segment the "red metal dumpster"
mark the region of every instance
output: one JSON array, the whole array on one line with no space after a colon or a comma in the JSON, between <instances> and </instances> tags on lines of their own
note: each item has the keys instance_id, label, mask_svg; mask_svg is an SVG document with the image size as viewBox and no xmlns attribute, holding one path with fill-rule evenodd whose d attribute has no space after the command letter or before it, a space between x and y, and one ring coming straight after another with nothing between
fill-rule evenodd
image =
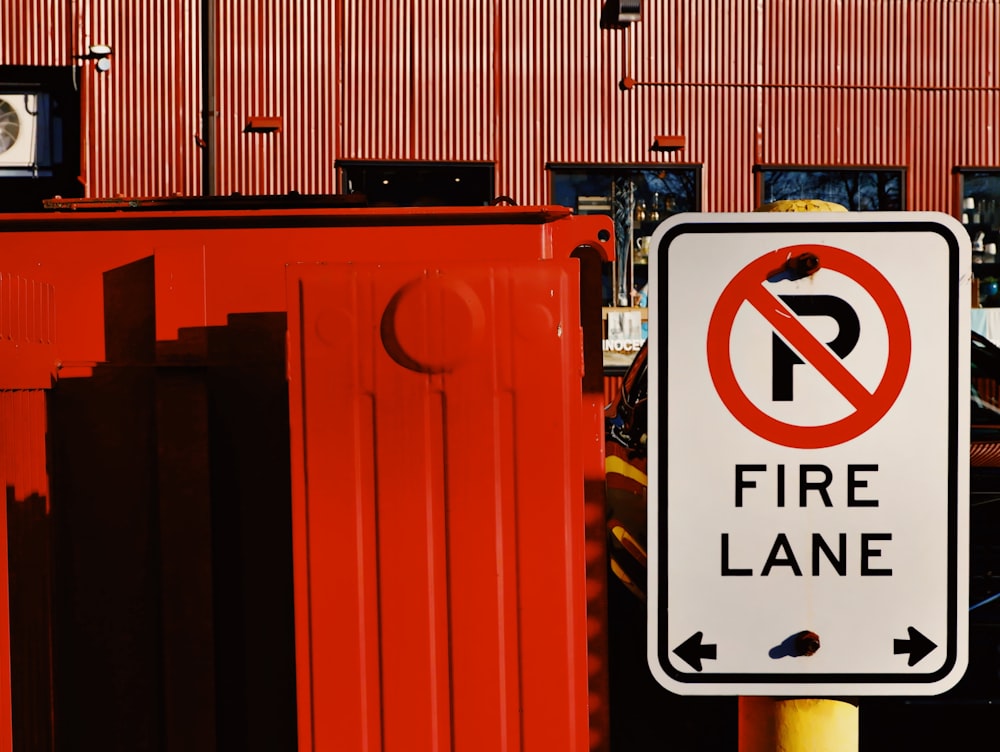
<instances>
[{"instance_id":1,"label":"red metal dumpster","mask_svg":"<svg viewBox=\"0 0 1000 752\"><path fill-rule=\"evenodd\" d=\"M9 608L0 612L12 662L0 661L0 747L32 749L141 747L275 749L297 741L299 749L586 749L604 746L600 609L587 621L587 596L600 596L603 459L598 305L581 305L580 294L599 296L599 265L611 236L608 219L572 216L560 207L423 210L246 207L216 202L198 205L78 202L53 213L0 217L0 478L7 490L0 541L8 543Z\"/></svg>"}]
</instances>

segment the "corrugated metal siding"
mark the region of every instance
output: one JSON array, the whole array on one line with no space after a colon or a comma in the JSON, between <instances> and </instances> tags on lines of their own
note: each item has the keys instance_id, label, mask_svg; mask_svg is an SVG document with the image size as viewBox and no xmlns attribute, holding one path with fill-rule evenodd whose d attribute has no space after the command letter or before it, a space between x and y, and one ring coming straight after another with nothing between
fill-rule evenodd
<instances>
[{"instance_id":1,"label":"corrugated metal siding","mask_svg":"<svg viewBox=\"0 0 1000 752\"><path fill-rule=\"evenodd\" d=\"M0 65L68 65L72 54L71 43L73 32L72 4L63 0L5 0L0 6Z\"/></svg>"},{"instance_id":2,"label":"corrugated metal siding","mask_svg":"<svg viewBox=\"0 0 1000 752\"><path fill-rule=\"evenodd\" d=\"M236 191L247 194L285 193L294 190L304 193L335 193L334 163L337 151L338 105L337 11L335 4L322 2L287 3L282 0L217 0L215 43L218 51L216 79L217 139L217 193L228 194ZM247 127L250 117L281 117L281 129L274 132L250 132Z\"/></svg>"},{"instance_id":3,"label":"corrugated metal siding","mask_svg":"<svg viewBox=\"0 0 1000 752\"><path fill-rule=\"evenodd\" d=\"M541 99L544 95L538 53L540 45L538 24L542 9L525 4L501 2L498 11L500 15L500 33L496 75L500 93L496 123L497 147L497 194L510 196L523 205L534 203L534 198L544 195L543 173L544 157L539 140L538 118L542 111ZM509 159L512 154L518 154L517 159Z\"/></svg>"},{"instance_id":4,"label":"corrugated metal siding","mask_svg":"<svg viewBox=\"0 0 1000 752\"><path fill-rule=\"evenodd\" d=\"M45 441L46 419L44 390L0 390L0 484L6 490L5 499L24 501L32 497L48 498L48 479L46 471ZM0 713L4 708L0 704Z\"/></svg>"},{"instance_id":5,"label":"corrugated metal siding","mask_svg":"<svg viewBox=\"0 0 1000 752\"><path fill-rule=\"evenodd\" d=\"M343 71L343 95L342 156L348 158L383 159L403 159L409 155L412 138L411 102L412 54L410 30L412 26L411 2L401 2L390 4L345 0L343 14L344 29L342 61Z\"/></svg>"},{"instance_id":6,"label":"corrugated metal siding","mask_svg":"<svg viewBox=\"0 0 1000 752\"><path fill-rule=\"evenodd\" d=\"M492 2L485 0L450 4L424 0L373 3L362 0L344 0L342 45L343 119L339 155L341 159L471 161L495 161L497 119L500 107L495 95L498 83L494 76L497 24Z\"/></svg>"},{"instance_id":7,"label":"corrugated metal siding","mask_svg":"<svg viewBox=\"0 0 1000 752\"><path fill-rule=\"evenodd\" d=\"M765 164L908 165L908 141L907 62L912 41L906 25L906 3L865 3L861 0L850 3L815 3L804 9L802 4L788 1L769 4L769 12L765 17L761 60L763 93L762 131L765 135L758 160Z\"/></svg>"},{"instance_id":8,"label":"corrugated metal siding","mask_svg":"<svg viewBox=\"0 0 1000 752\"><path fill-rule=\"evenodd\" d=\"M417 0L412 3L413 65L412 74L413 130L410 151L415 159L438 160L482 161L494 158L494 145L490 136L495 108L492 72L492 53L495 43L492 4L487 2L443 3L432 0Z\"/></svg>"},{"instance_id":9,"label":"corrugated metal siding","mask_svg":"<svg viewBox=\"0 0 1000 752\"><path fill-rule=\"evenodd\" d=\"M713 0L700 0L677 4L648 3L643 7L644 19L625 34L635 35L634 52L625 58L619 78L627 75L641 82L634 89L620 93L627 106L636 110L630 119L646 126L633 145L635 161L702 164L702 208L708 210L735 210L752 204L753 184L751 169L760 137L756 114L759 108L759 94L749 86L756 79L755 54L759 36L753 4ZM661 157L648 150L654 135L683 135L687 143L683 150Z\"/></svg>"},{"instance_id":10,"label":"corrugated metal siding","mask_svg":"<svg viewBox=\"0 0 1000 752\"><path fill-rule=\"evenodd\" d=\"M755 164L874 165L908 167L908 208L953 211L956 202L951 171L955 165L996 164L997 41L980 30L997 28L998 3L993 0L966 3L868 2L774 2L755 12L747 5L721 0L705 0L667 9L663 19L654 18L664 8L654 3L638 28L634 74L640 85L626 96L661 91L676 92L675 99L658 110L677 113L671 125L688 139L684 160L704 164L704 208L710 210L746 210L755 203L750 168ZM677 30L673 45L649 32L653 28ZM639 122L655 118L655 108L636 115ZM664 50L664 54L645 54L645 50Z\"/></svg>"},{"instance_id":11,"label":"corrugated metal siding","mask_svg":"<svg viewBox=\"0 0 1000 752\"><path fill-rule=\"evenodd\" d=\"M799 88L768 88L763 91L762 145L760 163L774 165L881 165L902 166L908 164L908 147L907 91L846 90L824 87L803 87Z\"/></svg>"},{"instance_id":12,"label":"corrugated metal siding","mask_svg":"<svg viewBox=\"0 0 1000 752\"><path fill-rule=\"evenodd\" d=\"M515 0L473 0L448 7L430 0L391 0L284 3L277 0L215 0L217 120L214 193L323 192L335 191L335 159L495 161L498 191L526 204L544 202L549 196L545 163L690 163L703 165L703 209L742 210L754 207L754 164L827 164L907 167L908 207L954 211L956 183L950 176L955 165L995 165L998 161L998 44L999 0L956 2L836 0L779 0L758 5L725 0L644 3L644 20L623 31L599 29L600 3L553 0L529 5ZM200 193L201 79L201 1L83 0L73 3L9 0L0 10L1 59L10 64L66 64L89 43L109 43L116 49L110 73L97 75L88 63L82 69L88 151L85 171L88 195ZM686 149L666 156L648 151L655 135L684 135ZM278 133L245 133L249 116L282 117ZM628 91L618 86L626 76L639 83Z\"/></svg>"},{"instance_id":13,"label":"corrugated metal siding","mask_svg":"<svg viewBox=\"0 0 1000 752\"><path fill-rule=\"evenodd\" d=\"M547 163L646 163L690 161L684 153L667 157L648 151L655 135L675 132L672 126L678 107L664 105L663 98L672 92L622 92L619 87L636 32L652 37L659 26L659 6L650 8L650 23L627 33L599 29L599 7L563 0L533 6L508 0L499 3L500 47L497 58L497 84L501 92L498 110L498 191L527 204L548 201L549 191L543 167ZM662 44L655 40L640 49L639 56L662 49Z\"/></svg>"},{"instance_id":14,"label":"corrugated metal siding","mask_svg":"<svg viewBox=\"0 0 1000 752\"><path fill-rule=\"evenodd\" d=\"M82 90L91 94L82 104L87 137L84 172L88 196L155 196L200 193L200 153L197 142L200 132L200 13L198 0L92 0L83 11L89 43L109 44L113 50L110 71L100 74L89 62L81 67Z\"/></svg>"}]
</instances>

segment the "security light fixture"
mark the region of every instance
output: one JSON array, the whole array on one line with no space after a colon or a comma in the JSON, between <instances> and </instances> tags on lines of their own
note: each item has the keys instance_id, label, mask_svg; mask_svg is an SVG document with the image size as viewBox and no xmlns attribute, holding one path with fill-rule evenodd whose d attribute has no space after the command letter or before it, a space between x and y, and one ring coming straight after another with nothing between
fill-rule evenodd
<instances>
[{"instance_id":1,"label":"security light fixture","mask_svg":"<svg viewBox=\"0 0 1000 752\"><path fill-rule=\"evenodd\" d=\"M600 20L600 28L610 30L624 30L633 22L641 21L642 15L642 0L605 0L602 8Z\"/></svg>"},{"instance_id":2,"label":"security light fixture","mask_svg":"<svg viewBox=\"0 0 1000 752\"><path fill-rule=\"evenodd\" d=\"M94 60L96 69L100 72L105 72L109 70L111 66L110 57L113 51L110 45L103 44L89 45L87 54L83 55L76 55L74 59L89 60Z\"/></svg>"}]
</instances>

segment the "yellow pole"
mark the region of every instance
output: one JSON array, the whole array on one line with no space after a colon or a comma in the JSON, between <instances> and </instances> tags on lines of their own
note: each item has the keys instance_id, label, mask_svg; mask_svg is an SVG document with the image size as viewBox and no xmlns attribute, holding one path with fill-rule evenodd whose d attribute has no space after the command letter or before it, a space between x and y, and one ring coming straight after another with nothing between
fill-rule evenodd
<instances>
[{"instance_id":1,"label":"yellow pole","mask_svg":"<svg viewBox=\"0 0 1000 752\"><path fill-rule=\"evenodd\" d=\"M830 699L788 699L764 697L739 697L739 752L857 752L859 732L858 707L850 702ZM818 200L794 200L765 204L756 210L765 212L846 211L841 205Z\"/></svg>"},{"instance_id":2,"label":"yellow pole","mask_svg":"<svg viewBox=\"0 0 1000 752\"><path fill-rule=\"evenodd\" d=\"M739 752L856 752L858 748L858 709L856 705L842 700L822 699L785 699L765 697L740 697L739 702Z\"/></svg>"}]
</instances>

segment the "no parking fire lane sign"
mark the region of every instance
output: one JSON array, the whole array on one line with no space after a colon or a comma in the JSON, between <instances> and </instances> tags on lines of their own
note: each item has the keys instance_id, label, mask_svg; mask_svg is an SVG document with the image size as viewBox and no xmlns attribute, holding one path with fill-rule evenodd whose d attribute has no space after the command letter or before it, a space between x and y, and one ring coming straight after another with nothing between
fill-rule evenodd
<instances>
[{"instance_id":1,"label":"no parking fire lane sign","mask_svg":"<svg viewBox=\"0 0 1000 752\"><path fill-rule=\"evenodd\" d=\"M650 564L648 653L651 670L661 684L680 694L810 695L938 694L958 682L967 663L969 321L970 257L968 236L953 218L935 213L785 214L678 214L659 227L651 242L649 340L649 510Z\"/></svg>"}]
</instances>

